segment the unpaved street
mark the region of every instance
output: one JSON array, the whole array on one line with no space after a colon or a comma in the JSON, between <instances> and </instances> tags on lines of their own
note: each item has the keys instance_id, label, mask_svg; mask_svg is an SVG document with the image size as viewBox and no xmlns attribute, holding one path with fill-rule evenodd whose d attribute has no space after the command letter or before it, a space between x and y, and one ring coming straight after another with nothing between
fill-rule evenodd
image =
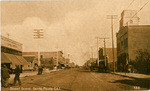
<instances>
[{"instance_id":1,"label":"unpaved street","mask_svg":"<svg viewBox=\"0 0 150 91\"><path fill-rule=\"evenodd\" d=\"M79 69L67 69L65 70L64 70L53 72L47 74L31 76L27 77L21 78L22 84L21 86L13 86L9 88L2 88L3 91L10 90L22 90L27 91L32 90L36 91L49 90L54 90L77 91L114 91L119 90L117 91L124 90L134 89L135 86L130 85L122 83L121 82L121 81L128 80L133 80L130 78L124 77L116 75L111 74L109 73L105 73L91 72L87 70Z\"/></svg>"}]
</instances>

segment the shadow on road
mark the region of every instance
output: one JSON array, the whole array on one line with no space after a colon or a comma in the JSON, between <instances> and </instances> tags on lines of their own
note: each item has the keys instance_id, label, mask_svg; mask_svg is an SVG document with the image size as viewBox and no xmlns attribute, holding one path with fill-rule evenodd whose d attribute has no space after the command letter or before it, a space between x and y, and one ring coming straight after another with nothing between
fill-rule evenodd
<instances>
[{"instance_id":1,"label":"shadow on road","mask_svg":"<svg viewBox=\"0 0 150 91\"><path fill-rule=\"evenodd\" d=\"M113 82L110 83L117 83L126 84L132 86L136 88L137 87L148 89L150 89L150 78L135 78L133 79L129 79L117 80Z\"/></svg>"}]
</instances>

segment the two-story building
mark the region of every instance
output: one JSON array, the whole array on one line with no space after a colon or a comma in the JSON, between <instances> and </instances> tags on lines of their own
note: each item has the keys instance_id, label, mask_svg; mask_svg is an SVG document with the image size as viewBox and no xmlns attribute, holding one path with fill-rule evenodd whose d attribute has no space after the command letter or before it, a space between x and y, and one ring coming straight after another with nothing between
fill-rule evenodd
<instances>
[{"instance_id":1,"label":"two-story building","mask_svg":"<svg viewBox=\"0 0 150 91\"><path fill-rule=\"evenodd\" d=\"M1 63L2 65L6 65L9 69L15 69L16 65L20 65L23 70L24 70L25 67L23 66L28 65L28 63L22 56L22 44L9 38L2 36L1 37Z\"/></svg>"},{"instance_id":2,"label":"two-story building","mask_svg":"<svg viewBox=\"0 0 150 91\"><path fill-rule=\"evenodd\" d=\"M144 50L148 50L150 53L150 41L149 43L150 37L149 38L150 34L150 25L139 25L139 18L136 14L136 11L134 10L124 10L121 15L120 26L119 32L118 32L116 36L117 38L117 65L118 71L123 71L127 70L126 67L128 64L129 66L130 61L136 60L135 59L137 55L137 51L142 49Z\"/></svg>"}]
</instances>

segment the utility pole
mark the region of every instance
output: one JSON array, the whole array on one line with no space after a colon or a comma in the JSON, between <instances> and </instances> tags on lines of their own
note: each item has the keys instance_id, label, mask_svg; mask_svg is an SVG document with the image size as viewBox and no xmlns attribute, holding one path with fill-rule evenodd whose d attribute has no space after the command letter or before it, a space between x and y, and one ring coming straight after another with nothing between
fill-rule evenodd
<instances>
[{"instance_id":1,"label":"utility pole","mask_svg":"<svg viewBox=\"0 0 150 91\"><path fill-rule=\"evenodd\" d=\"M107 19L111 19L111 24L112 36L112 45L113 57L113 70L115 73L115 68L114 55L114 46L113 33L113 19L117 19L117 15L107 15Z\"/></svg>"},{"instance_id":2,"label":"utility pole","mask_svg":"<svg viewBox=\"0 0 150 91\"><path fill-rule=\"evenodd\" d=\"M69 58L70 54L68 54L68 59L69 61L67 65L69 66L70 60L70 56Z\"/></svg>"},{"instance_id":3,"label":"utility pole","mask_svg":"<svg viewBox=\"0 0 150 91\"><path fill-rule=\"evenodd\" d=\"M97 41L97 64L99 67L99 57L98 46L99 48L98 43L99 37L96 37Z\"/></svg>"},{"instance_id":4,"label":"utility pole","mask_svg":"<svg viewBox=\"0 0 150 91\"><path fill-rule=\"evenodd\" d=\"M57 68L58 66L58 48L57 50Z\"/></svg>"},{"instance_id":5,"label":"utility pole","mask_svg":"<svg viewBox=\"0 0 150 91\"><path fill-rule=\"evenodd\" d=\"M39 39L43 38L43 29L34 29L35 36L34 34L34 39L38 39L38 66L42 65L41 64L40 59L40 50Z\"/></svg>"},{"instance_id":6,"label":"utility pole","mask_svg":"<svg viewBox=\"0 0 150 91\"><path fill-rule=\"evenodd\" d=\"M104 51L105 63L105 67L106 65L106 46L105 39L110 39L108 38L98 38L100 39L104 39Z\"/></svg>"},{"instance_id":7,"label":"utility pole","mask_svg":"<svg viewBox=\"0 0 150 91\"><path fill-rule=\"evenodd\" d=\"M91 46L91 52L92 60L91 60L93 63L93 46Z\"/></svg>"},{"instance_id":8,"label":"utility pole","mask_svg":"<svg viewBox=\"0 0 150 91\"><path fill-rule=\"evenodd\" d=\"M66 60L65 55L63 59L65 61L64 65L66 68Z\"/></svg>"},{"instance_id":9,"label":"utility pole","mask_svg":"<svg viewBox=\"0 0 150 91\"><path fill-rule=\"evenodd\" d=\"M56 46L57 54L57 58L56 69L59 69L57 68L58 66L58 60L59 62L58 58L59 60L58 55L58 45Z\"/></svg>"}]
</instances>

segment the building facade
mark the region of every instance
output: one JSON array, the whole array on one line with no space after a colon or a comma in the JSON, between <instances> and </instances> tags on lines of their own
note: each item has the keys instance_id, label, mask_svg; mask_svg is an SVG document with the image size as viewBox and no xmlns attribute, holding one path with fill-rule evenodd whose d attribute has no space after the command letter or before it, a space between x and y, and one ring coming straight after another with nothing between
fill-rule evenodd
<instances>
[{"instance_id":1,"label":"building facade","mask_svg":"<svg viewBox=\"0 0 150 91\"><path fill-rule=\"evenodd\" d=\"M1 52L13 54L21 56L22 54L22 44L13 40L3 36L1 36Z\"/></svg>"},{"instance_id":2,"label":"building facade","mask_svg":"<svg viewBox=\"0 0 150 91\"><path fill-rule=\"evenodd\" d=\"M58 62L59 64L66 63L63 61L65 61L63 57L63 52L61 51L57 51L59 52L40 52L41 57L41 61L43 59L52 58L54 62L54 65L57 65L57 56L58 58ZM38 52L23 52L22 55L25 56L35 56L36 60L38 57Z\"/></svg>"},{"instance_id":3,"label":"building facade","mask_svg":"<svg viewBox=\"0 0 150 91\"><path fill-rule=\"evenodd\" d=\"M109 70L113 71L114 64L113 63L113 52L112 48L106 48L106 65L108 66ZM105 59L105 55L104 57L105 54L103 50L104 50L104 48L100 48L99 51L99 57L100 61L103 60L104 62ZM114 58L115 66L115 70L117 70L117 65L116 67L117 59L117 48L114 48Z\"/></svg>"},{"instance_id":4,"label":"building facade","mask_svg":"<svg viewBox=\"0 0 150 91\"><path fill-rule=\"evenodd\" d=\"M150 37L149 38L150 34L150 25L138 25L139 18L138 18L136 14L134 18L131 17L136 13L136 11L128 10L126 12L126 10L122 12L121 17L122 17L120 21L120 27L119 31L116 36L117 38L117 65L118 71L126 71L127 69L127 65L129 65L130 61L136 60L135 59L137 55L137 51L140 50L146 50L150 51L150 41L149 43Z\"/></svg>"},{"instance_id":5,"label":"building facade","mask_svg":"<svg viewBox=\"0 0 150 91\"><path fill-rule=\"evenodd\" d=\"M38 64L38 62L36 58L34 57L36 56L23 56L25 60L26 59L28 63L28 65L25 65L25 69L23 70L37 70Z\"/></svg>"},{"instance_id":6,"label":"building facade","mask_svg":"<svg viewBox=\"0 0 150 91\"><path fill-rule=\"evenodd\" d=\"M27 65L28 65L28 63L22 56L22 44L6 37L2 36L1 37L1 64L4 65L4 64L10 69L15 69L16 65L20 65L23 70L24 70L24 66Z\"/></svg>"},{"instance_id":7,"label":"building facade","mask_svg":"<svg viewBox=\"0 0 150 91\"><path fill-rule=\"evenodd\" d=\"M97 58L91 58L88 60L87 61L85 65L90 67L91 65L92 64L97 62Z\"/></svg>"},{"instance_id":8,"label":"building facade","mask_svg":"<svg viewBox=\"0 0 150 91\"><path fill-rule=\"evenodd\" d=\"M65 66L69 65L70 61L70 59L68 58L63 59L65 60Z\"/></svg>"}]
</instances>

